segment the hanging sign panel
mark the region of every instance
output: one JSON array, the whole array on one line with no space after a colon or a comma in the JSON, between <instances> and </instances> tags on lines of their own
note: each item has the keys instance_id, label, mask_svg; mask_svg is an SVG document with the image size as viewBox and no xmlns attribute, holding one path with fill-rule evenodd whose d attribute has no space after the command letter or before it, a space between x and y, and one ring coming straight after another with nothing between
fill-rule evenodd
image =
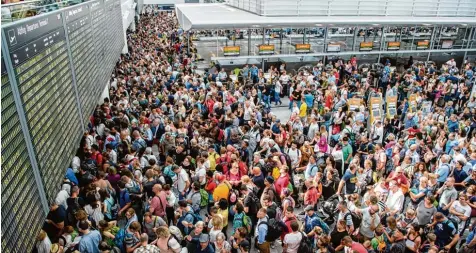
<instances>
[{"instance_id":1,"label":"hanging sign panel","mask_svg":"<svg viewBox=\"0 0 476 253\"><path fill-rule=\"evenodd\" d=\"M259 45L259 54L262 55L271 55L275 53L275 46L273 45Z\"/></svg>"},{"instance_id":2,"label":"hanging sign panel","mask_svg":"<svg viewBox=\"0 0 476 253\"><path fill-rule=\"evenodd\" d=\"M453 41L451 40L445 40L443 41L442 42L441 49L451 49L453 46Z\"/></svg>"},{"instance_id":3,"label":"hanging sign panel","mask_svg":"<svg viewBox=\"0 0 476 253\"><path fill-rule=\"evenodd\" d=\"M310 53L311 51L311 45L309 44L296 44L295 47L295 52L298 53Z\"/></svg>"},{"instance_id":4,"label":"hanging sign panel","mask_svg":"<svg viewBox=\"0 0 476 253\"><path fill-rule=\"evenodd\" d=\"M373 47L373 42L361 42L360 45L360 51L372 51Z\"/></svg>"},{"instance_id":5,"label":"hanging sign panel","mask_svg":"<svg viewBox=\"0 0 476 253\"><path fill-rule=\"evenodd\" d=\"M399 42L387 42L387 50L400 50L400 47L401 43Z\"/></svg>"},{"instance_id":6,"label":"hanging sign panel","mask_svg":"<svg viewBox=\"0 0 476 253\"><path fill-rule=\"evenodd\" d=\"M329 43L327 48L327 52L340 52L341 50L341 46L342 45L338 44Z\"/></svg>"},{"instance_id":7,"label":"hanging sign panel","mask_svg":"<svg viewBox=\"0 0 476 253\"><path fill-rule=\"evenodd\" d=\"M417 49L420 50L424 50L429 48L430 42L427 40L423 41L418 41L417 44Z\"/></svg>"},{"instance_id":8,"label":"hanging sign panel","mask_svg":"<svg viewBox=\"0 0 476 253\"><path fill-rule=\"evenodd\" d=\"M226 46L223 48L224 52L224 56L239 56L240 54L240 46Z\"/></svg>"}]
</instances>

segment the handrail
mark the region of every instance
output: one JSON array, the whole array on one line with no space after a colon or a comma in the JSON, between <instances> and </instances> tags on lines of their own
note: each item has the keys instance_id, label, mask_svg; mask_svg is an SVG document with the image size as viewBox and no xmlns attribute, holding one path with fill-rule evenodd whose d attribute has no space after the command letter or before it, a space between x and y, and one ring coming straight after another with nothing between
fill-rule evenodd
<instances>
[{"instance_id":1,"label":"handrail","mask_svg":"<svg viewBox=\"0 0 476 253\"><path fill-rule=\"evenodd\" d=\"M30 0L30 1L14 2L16 3L2 4L1 6L2 8L7 7L9 7L17 5L25 5L31 3L44 1L42 0Z\"/></svg>"},{"instance_id":2,"label":"handrail","mask_svg":"<svg viewBox=\"0 0 476 253\"><path fill-rule=\"evenodd\" d=\"M45 0L32 0L30 1L20 2L9 4L1 5L2 10L7 9L10 11L6 14L2 12L2 22L6 23L15 21L33 16L44 13L49 12L67 7L81 3L89 1L90 0L63 0L58 2L54 2L43 4Z\"/></svg>"},{"instance_id":3,"label":"handrail","mask_svg":"<svg viewBox=\"0 0 476 253\"><path fill-rule=\"evenodd\" d=\"M228 5L247 10L255 13L259 15L270 16L328 16L351 15L360 16L364 15L383 16L403 16L454 17L458 16L471 17L476 17L476 7L474 0L460 0L456 1L444 0L402 0L404 3L399 4L391 0L321 0L230 0Z\"/></svg>"}]
</instances>

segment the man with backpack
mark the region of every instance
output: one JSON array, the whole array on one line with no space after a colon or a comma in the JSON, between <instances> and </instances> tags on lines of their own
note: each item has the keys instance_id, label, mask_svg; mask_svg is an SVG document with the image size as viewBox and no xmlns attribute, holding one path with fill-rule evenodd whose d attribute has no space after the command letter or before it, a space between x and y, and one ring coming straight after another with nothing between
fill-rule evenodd
<instances>
[{"instance_id":1,"label":"man with backpack","mask_svg":"<svg viewBox=\"0 0 476 253\"><path fill-rule=\"evenodd\" d=\"M318 217L314 210L314 208L312 205L308 205L304 210L306 215L305 216L304 232L307 234L309 233L317 226L321 228L325 234L329 234L330 233L330 229L328 225Z\"/></svg>"},{"instance_id":2,"label":"man with backpack","mask_svg":"<svg viewBox=\"0 0 476 253\"><path fill-rule=\"evenodd\" d=\"M193 228L196 223L201 219L199 215L196 215L191 206L187 205L187 201L183 200L178 201L179 207L178 211L181 213L179 220L178 218L177 226L181 231L184 235L189 235Z\"/></svg>"},{"instance_id":3,"label":"man with backpack","mask_svg":"<svg viewBox=\"0 0 476 253\"><path fill-rule=\"evenodd\" d=\"M435 244L441 249L445 249L446 251L455 252L455 246L459 240L460 236L457 232L458 231L457 224L455 224L451 221L441 212L437 212L434 216L434 222L426 226L434 228L434 232L437 238Z\"/></svg>"},{"instance_id":4,"label":"man with backpack","mask_svg":"<svg viewBox=\"0 0 476 253\"><path fill-rule=\"evenodd\" d=\"M256 248L261 252L259 253L270 253L270 241L266 240L268 239L269 225L269 219L266 213L266 208L262 208L258 211L257 215L258 221L255 232L255 244ZM278 232L278 238L280 234Z\"/></svg>"},{"instance_id":5,"label":"man with backpack","mask_svg":"<svg viewBox=\"0 0 476 253\"><path fill-rule=\"evenodd\" d=\"M252 228L253 230L253 226L258 223L256 223L257 219L257 213L261 206L260 203L257 193L249 189L246 185L242 184L240 190L240 192L241 196L245 196L245 197L243 201L244 210L245 214L251 218L252 224Z\"/></svg>"}]
</instances>

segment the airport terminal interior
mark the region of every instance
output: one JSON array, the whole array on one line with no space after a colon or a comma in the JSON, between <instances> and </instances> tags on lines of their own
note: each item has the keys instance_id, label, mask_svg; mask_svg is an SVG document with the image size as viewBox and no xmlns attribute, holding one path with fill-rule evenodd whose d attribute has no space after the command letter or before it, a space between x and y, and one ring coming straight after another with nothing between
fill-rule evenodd
<instances>
[{"instance_id":1,"label":"airport terminal interior","mask_svg":"<svg viewBox=\"0 0 476 253\"><path fill-rule=\"evenodd\" d=\"M476 253L476 0L54 0L1 0L1 251L9 253L37 252L42 253L248 253Z\"/></svg>"}]
</instances>

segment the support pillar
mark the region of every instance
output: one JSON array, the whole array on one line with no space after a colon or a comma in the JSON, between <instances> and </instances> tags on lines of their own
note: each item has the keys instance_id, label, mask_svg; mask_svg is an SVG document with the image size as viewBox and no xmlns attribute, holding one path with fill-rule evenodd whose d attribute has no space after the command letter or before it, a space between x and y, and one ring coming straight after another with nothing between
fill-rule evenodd
<instances>
[{"instance_id":1,"label":"support pillar","mask_svg":"<svg viewBox=\"0 0 476 253\"><path fill-rule=\"evenodd\" d=\"M251 54L251 29L249 29L247 30L248 38L248 56L252 55Z\"/></svg>"}]
</instances>

